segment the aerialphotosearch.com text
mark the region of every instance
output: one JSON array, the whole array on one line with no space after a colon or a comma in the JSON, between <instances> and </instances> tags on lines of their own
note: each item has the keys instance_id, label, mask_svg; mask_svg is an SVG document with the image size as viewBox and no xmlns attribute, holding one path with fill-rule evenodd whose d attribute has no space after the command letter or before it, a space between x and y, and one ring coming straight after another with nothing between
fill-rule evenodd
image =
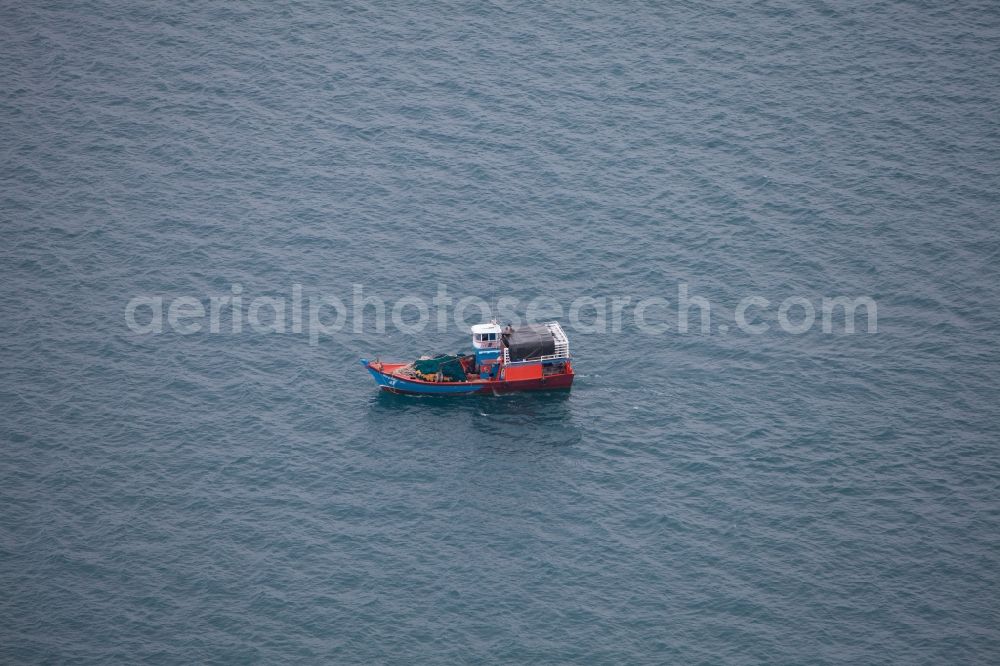
<instances>
[{"instance_id":1,"label":"aerialphotosearch.com text","mask_svg":"<svg viewBox=\"0 0 1000 666\"><path fill-rule=\"evenodd\" d=\"M240 284L232 284L227 293L201 296L137 295L128 301L123 312L126 325L134 334L147 335L170 331L180 334L237 334L249 331L259 334L306 334L311 345L345 331L385 333L389 325L400 332L417 335L433 325L441 333L454 326L465 332L469 325L495 319L515 326L557 319L577 333L600 334L634 331L647 335L680 334L724 334L736 332L754 336L777 330L798 336L818 327L824 333L877 333L877 303L868 296L789 296L779 301L760 295L747 295L730 311L714 305L704 296L692 294L687 282L679 282L673 299L660 296L579 296L566 303L547 297L521 299L504 296L491 303L476 295L452 296L446 285L438 284L436 296L429 298L408 294L389 300L359 284L353 284L349 294L317 293L304 294L302 285L294 283L288 296L248 295Z\"/></svg>"}]
</instances>

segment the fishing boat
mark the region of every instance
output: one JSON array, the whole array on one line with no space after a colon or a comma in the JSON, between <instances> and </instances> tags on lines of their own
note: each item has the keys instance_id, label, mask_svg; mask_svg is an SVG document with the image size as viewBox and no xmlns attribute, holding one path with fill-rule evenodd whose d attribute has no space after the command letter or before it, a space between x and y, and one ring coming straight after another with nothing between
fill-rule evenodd
<instances>
[{"instance_id":1,"label":"fishing boat","mask_svg":"<svg viewBox=\"0 0 1000 666\"><path fill-rule=\"evenodd\" d=\"M410 363L360 360L382 390L404 394L459 395L483 393L507 393L520 391L570 389L574 378L567 337L560 324L554 321L542 324L503 328L494 320L486 324L478 324L471 327L473 353L424 357Z\"/></svg>"}]
</instances>

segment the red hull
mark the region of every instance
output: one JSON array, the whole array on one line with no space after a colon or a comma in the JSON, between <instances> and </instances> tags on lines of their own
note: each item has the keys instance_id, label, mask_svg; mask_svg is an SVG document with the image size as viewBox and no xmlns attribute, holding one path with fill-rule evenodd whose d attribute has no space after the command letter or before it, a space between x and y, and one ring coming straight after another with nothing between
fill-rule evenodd
<instances>
[{"instance_id":1,"label":"red hull","mask_svg":"<svg viewBox=\"0 0 1000 666\"><path fill-rule=\"evenodd\" d=\"M506 381L495 381L486 383L480 393L498 393L537 390L554 390L571 388L574 376L571 372L567 374L553 375L537 379Z\"/></svg>"}]
</instances>

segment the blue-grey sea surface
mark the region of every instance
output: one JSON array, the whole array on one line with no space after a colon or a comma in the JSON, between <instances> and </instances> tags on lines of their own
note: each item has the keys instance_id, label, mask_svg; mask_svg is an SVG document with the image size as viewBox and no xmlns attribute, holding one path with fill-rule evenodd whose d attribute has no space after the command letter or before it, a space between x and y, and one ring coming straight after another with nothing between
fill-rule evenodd
<instances>
[{"instance_id":1,"label":"blue-grey sea surface","mask_svg":"<svg viewBox=\"0 0 1000 666\"><path fill-rule=\"evenodd\" d=\"M0 660L11 663L784 663L997 663L1000 659L1000 219L1000 6L991 1L759 2L278 2L39 0L0 6ZM350 301L354 284L392 304L406 295L430 300L443 284L453 296L549 298L565 307L578 296L676 299L679 282L713 304L710 332L647 334L626 316L621 332L570 332L577 378L571 393L432 400L378 394L358 357L406 358L468 347L468 331L348 325L312 346L306 334L243 331L135 333L125 323L132 297L229 296L237 283L244 297L331 294ZM810 299L865 296L877 301L877 331L813 328L796 336L777 326L778 304L792 295ZM751 294L772 304L752 311L769 332L752 336L733 327L733 308Z\"/></svg>"}]
</instances>

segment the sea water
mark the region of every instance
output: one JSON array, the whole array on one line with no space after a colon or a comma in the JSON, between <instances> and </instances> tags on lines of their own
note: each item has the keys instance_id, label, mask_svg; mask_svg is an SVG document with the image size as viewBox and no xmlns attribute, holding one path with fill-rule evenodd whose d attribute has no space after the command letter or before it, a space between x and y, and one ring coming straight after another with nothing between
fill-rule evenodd
<instances>
[{"instance_id":1,"label":"sea water","mask_svg":"<svg viewBox=\"0 0 1000 666\"><path fill-rule=\"evenodd\" d=\"M42 1L0 8L0 338L0 656L5 662L636 663L995 663L1000 656L1000 360L997 356L1000 12L993 2L349 3ZM403 359L470 348L469 332L431 310L422 331L364 319L310 340L308 298L339 298L351 313L356 287L392 307L405 297L430 302L442 285L453 299L546 298L562 309L577 376L571 393L433 400L379 394L357 358ZM284 331L223 319L184 334L166 321L174 300L237 296L286 302ZM630 299L619 328L569 325L565 307L584 297ZM849 334L840 311L824 332L822 298L870 298L878 307L874 331L863 308ZM132 298L162 298L162 330L132 330L125 314ZM816 323L800 334L779 326L780 303L805 298ZM707 331L694 305L689 332L678 331L679 287L711 304ZM735 324L735 308L747 297L759 297L747 316L768 331L750 334ZM657 297L647 316L658 332L639 329L633 305ZM298 288L302 299L302 333L292 332L291 297ZM808 313L801 299L786 319L801 323ZM142 306L136 320L148 329L153 308Z\"/></svg>"}]
</instances>

